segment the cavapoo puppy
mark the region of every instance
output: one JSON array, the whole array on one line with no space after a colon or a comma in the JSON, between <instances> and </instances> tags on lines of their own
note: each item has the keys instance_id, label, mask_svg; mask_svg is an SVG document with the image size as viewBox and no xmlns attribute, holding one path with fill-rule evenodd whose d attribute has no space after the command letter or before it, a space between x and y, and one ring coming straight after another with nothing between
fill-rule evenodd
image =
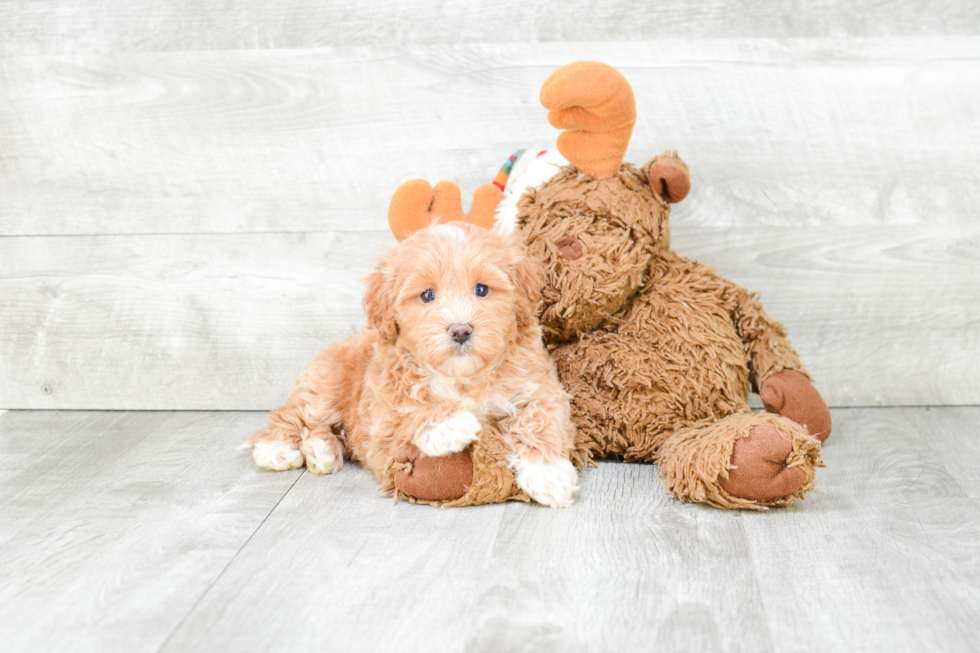
<instances>
[{"instance_id":1,"label":"cavapoo puppy","mask_svg":"<svg viewBox=\"0 0 980 653\"><path fill-rule=\"evenodd\" d=\"M252 448L255 464L266 470L286 470L303 466L320 475L340 471L345 459L358 461L382 479L401 448L414 444L424 456L439 457L458 452L480 437L481 420L497 420L509 451L509 461L519 488L535 501L553 507L568 507L577 488L577 473L570 460L574 434L568 396L559 383L553 362L545 349L534 313L542 282L540 269L513 240L469 223L455 222L421 229L387 252L367 280L367 291L363 301L368 327L319 354L296 384L285 405L271 413L268 426L254 434L243 446Z\"/></svg>"}]
</instances>

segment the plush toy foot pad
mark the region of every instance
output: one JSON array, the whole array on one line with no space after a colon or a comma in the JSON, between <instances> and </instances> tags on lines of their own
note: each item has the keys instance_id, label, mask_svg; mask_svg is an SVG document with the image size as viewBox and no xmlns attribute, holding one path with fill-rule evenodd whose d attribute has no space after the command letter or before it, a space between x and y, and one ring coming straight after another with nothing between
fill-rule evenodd
<instances>
[{"instance_id":1,"label":"plush toy foot pad","mask_svg":"<svg viewBox=\"0 0 980 653\"><path fill-rule=\"evenodd\" d=\"M785 496L791 495L802 488L807 479L806 473L800 467L787 467L787 460L793 450L792 439L777 428L767 425L760 425L752 428L746 436L735 441L731 462L734 468L729 470L727 478L719 478L719 483L726 492L735 497L762 502L767 502Z\"/></svg>"},{"instance_id":2,"label":"plush toy foot pad","mask_svg":"<svg viewBox=\"0 0 980 653\"><path fill-rule=\"evenodd\" d=\"M799 372L784 370L771 375L764 383L760 391L760 397L767 411L787 418L799 424L807 427L809 433L822 442L828 438L832 430L831 415L825 402L811 382Z\"/></svg>"},{"instance_id":3,"label":"plush toy foot pad","mask_svg":"<svg viewBox=\"0 0 980 653\"><path fill-rule=\"evenodd\" d=\"M396 460L400 463L411 463L411 469L398 471L395 476L395 484L398 490L407 496L426 501L446 501L458 499L465 494L473 480L473 464L469 451L465 450L445 456L435 457L424 456L418 448L411 444L397 451Z\"/></svg>"}]
</instances>

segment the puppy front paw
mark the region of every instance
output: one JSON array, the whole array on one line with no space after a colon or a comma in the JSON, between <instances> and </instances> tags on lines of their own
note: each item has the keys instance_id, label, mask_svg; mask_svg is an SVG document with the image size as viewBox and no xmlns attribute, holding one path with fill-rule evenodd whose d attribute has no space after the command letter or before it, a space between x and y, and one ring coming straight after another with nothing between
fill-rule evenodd
<instances>
[{"instance_id":1,"label":"puppy front paw","mask_svg":"<svg viewBox=\"0 0 980 653\"><path fill-rule=\"evenodd\" d=\"M343 451L339 442L310 437L302 442L300 451L305 459L307 470L320 475L330 474L340 471L343 466Z\"/></svg>"},{"instance_id":2,"label":"puppy front paw","mask_svg":"<svg viewBox=\"0 0 980 653\"><path fill-rule=\"evenodd\" d=\"M416 439L417 446L425 455L434 457L443 456L461 451L472 442L478 439L482 427L477 417L470 412L461 410L456 412L446 420L435 425L418 435Z\"/></svg>"},{"instance_id":3,"label":"puppy front paw","mask_svg":"<svg viewBox=\"0 0 980 653\"><path fill-rule=\"evenodd\" d=\"M578 475L576 468L569 460L562 460L556 463L540 462L529 462L517 456L513 456L510 461L518 487L529 495L534 501L553 508L562 508L569 507L573 501L573 495L578 489L577 481Z\"/></svg>"},{"instance_id":4,"label":"puppy front paw","mask_svg":"<svg viewBox=\"0 0 980 653\"><path fill-rule=\"evenodd\" d=\"M303 454L298 450L283 442L260 442L256 442L252 450L254 463L261 469L272 471L285 471L302 467L304 460Z\"/></svg>"}]
</instances>

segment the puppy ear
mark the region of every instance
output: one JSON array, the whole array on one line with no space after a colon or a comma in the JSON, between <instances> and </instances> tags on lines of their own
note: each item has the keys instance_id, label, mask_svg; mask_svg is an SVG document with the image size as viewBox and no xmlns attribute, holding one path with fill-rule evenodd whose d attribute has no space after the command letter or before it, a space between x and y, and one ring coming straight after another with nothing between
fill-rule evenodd
<instances>
[{"instance_id":1,"label":"puppy ear","mask_svg":"<svg viewBox=\"0 0 980 653\"><path fill-rule=\"evenodd\" d=\"M511 282L515 290L518 326L523 329L532 326L536 321L537 306L541 298L541 292L544 282L544 272L540 264L525 254L522 248L516 247L515 251Z\"/></svg>"},{"instance_id":2,"label":"puppy ear","mask_svg":"<svg viewBox=\"0 0 980 653\"><path fill-rule=\"evenodd\" d=\"M391 284L385 271L385 266L381 263L378 268L366 278L367 289L362 302L367 319L367 326L378 331L382 341L386 343L394 342L397 335L397 326L394 316L394 299L391 295Z\"/></svg>"}]
</instances>

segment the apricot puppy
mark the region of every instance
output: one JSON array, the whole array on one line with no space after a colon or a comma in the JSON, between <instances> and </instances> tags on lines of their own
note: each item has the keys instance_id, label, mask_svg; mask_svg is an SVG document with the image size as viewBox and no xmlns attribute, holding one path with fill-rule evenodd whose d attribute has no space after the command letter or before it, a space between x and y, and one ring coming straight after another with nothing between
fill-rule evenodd
<instances>
[{"instance_id":1,"label":"apricot puppy","mask_svg":"<svg viewBox=\"0 0 980 653\"><path fill-rule=\"evenodd\" d=\"M517 486L535 501L553 507L568 507L577 488L577 473L570 460L575 431L570 414L569 395L561 388L554 366L543 345L534 311L542 284L542 272L514 240L468 223L453 222L420 229L385 254L367 280L368 288L363 301L368 327L319 353L296 384L284 405L271 413L268 426L253 434L243 447L252 448L255 464L266 470L288 470L305 465L312 473L327 474L341 470L344 460L356 460L383 480L389 478L398 452L406 446L416 446L423 456L440 457L460 452L480 437L485 423L492 420L503 434Z\"/></svg>"}]
</instances>

